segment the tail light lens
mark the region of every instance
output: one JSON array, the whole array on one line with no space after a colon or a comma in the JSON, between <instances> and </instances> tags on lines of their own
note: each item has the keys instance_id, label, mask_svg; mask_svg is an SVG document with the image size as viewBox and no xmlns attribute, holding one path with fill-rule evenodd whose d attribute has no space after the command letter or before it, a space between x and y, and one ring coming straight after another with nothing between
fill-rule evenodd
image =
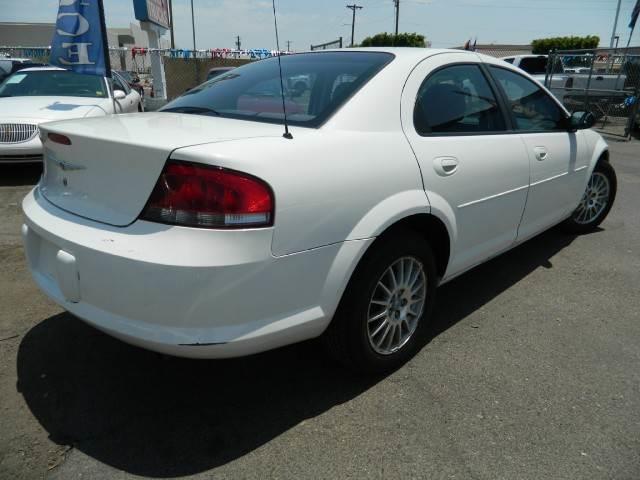
<instances>
[{"instance_id":1,"label":"tail light lens","mask_svg":"<svg viewBox=\"0 0 640 480\"><path fill-rule=\"evenodd\" d=\"M168 160L140 217L144 220L168 224L204 228L250 228L267 227L273 225L274 209L274 197L271 188L263 181L248 174L205 165L173 161Z\"/></svg>"}]
</instances>

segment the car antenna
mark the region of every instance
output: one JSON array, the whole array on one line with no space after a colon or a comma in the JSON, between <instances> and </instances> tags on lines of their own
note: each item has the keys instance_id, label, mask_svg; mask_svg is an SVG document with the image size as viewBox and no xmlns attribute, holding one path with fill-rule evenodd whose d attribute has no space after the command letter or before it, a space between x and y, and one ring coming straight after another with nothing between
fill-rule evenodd
<instances>
[{"instance_id":1,"label":"car antenna","mask_svg":"<svg viewBox=\"0 0 640 480\"><path fill-rule=\"evenodd\" d=\"M284 120L285 133L283 135L284 138L289 139L293 139L293 135L289 132L288 125L284 88L284 84L282 72L281 59L281 54L279 46L279 39L277 21L276 9L275 4L275 0L272 0L274 19L275 30L278 61L281 91Z\"/></svg>"}]
</instances>

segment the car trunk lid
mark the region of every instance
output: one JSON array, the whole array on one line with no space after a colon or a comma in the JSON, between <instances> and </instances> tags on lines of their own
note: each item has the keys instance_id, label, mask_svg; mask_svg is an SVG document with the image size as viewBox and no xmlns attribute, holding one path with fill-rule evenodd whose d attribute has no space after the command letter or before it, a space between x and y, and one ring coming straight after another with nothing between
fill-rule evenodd
<instances>
[{"instance_id":1,"label":"car trunk lid","mask_svg":"<svg viewBox=\"0 0 640 480\"><path fill-rule=\"evenodd\" d=\"M67 211L92 220L116 226L125 226L134 222L143 209L164 166L172 151L181 147L249 138L282 135L282 129L279 125L194 115L165 113L123 115L79 121L57 122L43 125L41 129L44 147L44 173L39 185L42 195L53 204ZM50 133L63 135L71 141L71 146L56 142L49 138Z\"/></svg>"}]
</instances>

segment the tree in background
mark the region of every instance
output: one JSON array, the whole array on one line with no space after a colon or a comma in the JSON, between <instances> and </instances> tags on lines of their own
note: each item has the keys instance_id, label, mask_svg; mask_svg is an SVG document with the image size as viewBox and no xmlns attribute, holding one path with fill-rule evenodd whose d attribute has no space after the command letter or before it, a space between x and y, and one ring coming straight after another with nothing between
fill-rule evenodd
<instances>
[{"instance_id":1,"label":"tree in background","mask_svg":"<svg viewBox=\"0 0 640 480\"><path fill-rule=\"evenodd\" d=\"M552 50L572 50L593 49L597 48L600 42L600 38L597 36L586 36L582 37L574 36L570 36L566 37L558 37L532 40L532 46L533 54L547 54Z\"/></svg>"},{"instance_id":2,"label":"tree in background","mask_svg":"<svg viewBox=\"0 0 640 480\"><path fill-rule=\"evenodd\" d=\"M374 35L375 36L365 38L362 42L360 46L365 47L422 47L426 47L425 36L415 33L401 33L397 35L384 32Z\"/></svg>"}]
</instances>

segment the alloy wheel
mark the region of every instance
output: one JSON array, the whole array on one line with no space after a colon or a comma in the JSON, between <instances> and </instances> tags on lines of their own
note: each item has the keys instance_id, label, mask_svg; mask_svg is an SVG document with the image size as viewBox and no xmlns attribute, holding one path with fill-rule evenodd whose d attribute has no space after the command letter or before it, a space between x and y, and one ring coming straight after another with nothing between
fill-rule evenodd
<instances>
[{"instance_id":1,"label":"alloy wheel","mask_svg":"<svg viewBox=\"0 0 640 480\"><path fill-rule=\"evenodd\" d=\"M602 172L594 172L590 178L585 192L581 200L579 205L574 214L574 221L578 224L583 225L591 223L599 217L606 208L609 202L611 187L608 179Z\"/></svg>"},{"instance_id":2,"label":"alloy wheel","mask_svg":"<svg viewBox=\"0 0 640 480\"><path fill-rule=\"evenodd\" d=\"M387 268L379 279L375 287L369 304L368 313L367 330L369 342L375 352L382 355L389 355L398 351L408 342L415 332L424 308L427 291L427 280L423 264L416 257L402 257Z\"/></svg>"}]
</instances>

